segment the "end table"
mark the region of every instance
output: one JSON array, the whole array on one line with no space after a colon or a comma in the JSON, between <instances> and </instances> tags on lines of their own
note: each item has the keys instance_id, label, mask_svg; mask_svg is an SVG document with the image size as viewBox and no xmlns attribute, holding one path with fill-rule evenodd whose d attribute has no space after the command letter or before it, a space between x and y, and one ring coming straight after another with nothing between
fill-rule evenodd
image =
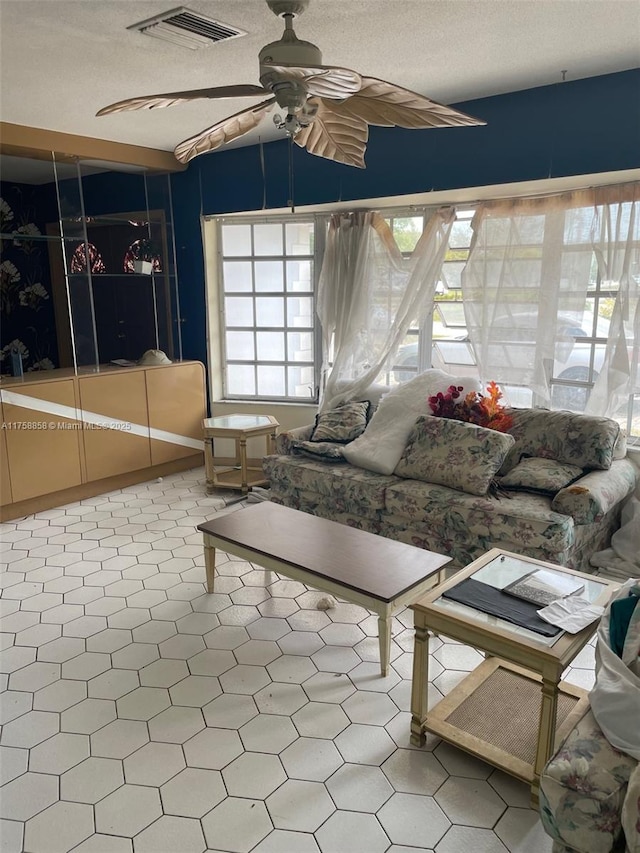
<instances>
[{"instance_id":1,"label":"end table","mask_svg":"<svg viewBox=\"0 0 640 853\"><path fill-rule=\"evenodd\" d=\"M231 414L203 419L203 427L205 447L206 490L209 495L217 488L225 488L236 489L246 493L254 486L268 483L261 468L248 466L246 444L248 438L266 436L266 444L267 454L275 452L276 431L279 424L273 416L257 415ZM215 462L214 438L235 439L235 463L231 466L225 466Z\"/></svg>"}]
</instances>

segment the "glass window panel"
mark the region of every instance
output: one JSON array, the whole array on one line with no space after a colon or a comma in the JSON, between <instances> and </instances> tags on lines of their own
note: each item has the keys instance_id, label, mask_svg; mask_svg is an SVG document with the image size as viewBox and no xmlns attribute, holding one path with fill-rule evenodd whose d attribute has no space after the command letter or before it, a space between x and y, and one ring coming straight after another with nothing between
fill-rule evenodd
<instances>
[{"instance_id":1,"label":"glass window panel","mask_svg":"<svg viewBox=\"0 0 640 853\"><path fill-rule=\"evenodd\" d=\"M436 305L436 310L434 313L439 315L439 319L445 327L454 327L457 332L466 328L466 323L464 309L462 302L457 302L439 301Z\"/></svg>"},{"instance_id":2,"label":"glass window panel","mask_svg":"<svg viewBox=\"0 0 640 853\"><path fill-rule=\"evenodd\" d=\"M459 290L461 287L461 274L466 261L456 261L452 262L445 262L442 269L441 280L443 286L445 290ZM437 292L441 292L440 287Z\"/></svg>"},{"instance_id":3,"label":"glass window panel","mask_svg":"<svg viewBox=\"0 0 640 853\"><path fill-rule=\"evenodd\" d=\"M283 228L281 224L256 224L254 227L254 249L255 255L283 255Z\"/></svg>"},{"instance_id":4,"label":"glass window panel","mask_svg":"<svg viewBox=\"0 0 640 853\"><path fill-rule=\"evenodd\" d=\"M284 291L283 274L283 263L280 261L255 261L255 288L257 292L274 291Z\"/></svg>"},{"instance_id":5,"label":"glass window panel","mask_svg":"<svg viewBox=\"0 0 640 853\"><path fill-rule=\"evenodd\" d=\"M286 264L287 290L290 292L308 292L312 290L312 260L305 260L303 261L288 261Z\"/></svg>"},{"instance_id":6,"label":"glass window panel","mask_svg":"<svg viewBox=\"0 0 640 853\"><path fill-rule=\"evenodd\" d=\"M397 245L401 252L406 253L412 253L423 232L423 216L417 216L415 217L394 217L391 221L392 232Z\"/></svg>"},{"instance_id":7,"label":"glass window panel","mask_svg":"<svg viewBox=\"0 0 640 853\"><path fill-rule=\"evenodd\" d=\"M253 332L240 332L228 331L226 334L226 357L231 360L255 360L255 355L254 336Z\"/></svg>"},{"instance_id":8,"label":"glass window panel","mask_svg":"<svg viewBox=\"0 0 640 853\"><path fill-rule=\"evenodd\" d=\"M256 326L261 327L282 327L284 324L284 299L277 297L256 297Z\"/></svg>"},{"instance_id":9,"label":"glass window panel","mask_svg":"<svg viewBox=\"0 0 640 853\"><path fill-rule=\"evenodd\" d=\"M225 315L226 325L231 327L236 326L253 326L254 322L253 305L253 301L251 297L225 297Z\"/></svg>"},{"instance_id":10,"label":"glass window panel","mask_svg":"<svg viewBox=\"0 0 640 853\"><path fill-rule=\"evenodd\" d=\"M305 367L289 367L287 371L287 391L290 396L312 399L315 395L313 366Z\"/></svg>"},{"instance_id":11,"label":"glass window panel","mask_svg":"<svg viewBox=\"0 0 640 853\"><path fill-rule=\"evenodd\" d=\"M226 256L251 256L251 225L247 224L239 224L237 225L222 225L222 232L223 254Z\"/></svg>"},{"instance_id":12,"label":"glass window panel","mask_svg":"<svg viewBox=\"0 0 640 853\"><path fill-rule=\"evenodd\" d=\"M250 292L252 289L252 284L251 263L247 261L225 261L223 264L223 270L224 288L225 292Z\"/></svg>"},{"instance_id":13,"label":"glass window panel","mask_svg":"<svg viewBox=\"0 0 640 853\"><path fill-rule=\"evenodd\" d=\"M314 239L314 224L311 222L297 222L285 224L285 242L287 255L309 255L313 253Z\"/></svg>"},{"instance_id":14,"label":"glass window panel","mask_svg":"<svg viewBox=\"0 0 640 853\"><path fill-rule=\"evenodd\" d=\"M227 394L235 396L253 396L256 394L255 373L255 369L253 365L247 365L227 364Z\"/></svg>"},{"instance_id":15,"label":"glass window panel","mask_svg":"<svg viewBox=\"0 0 640 853\"><path fill-rule=\"evenodd\" d=\"M452 248L469 248L472 236L472 230L469 221L459 221L454 222L451 231L449 242L449 246Z\"/></svg>"},{"instance_id":16,"label":"glass window panel","mask_svg":"<svg viewBox=\"0 0 640 853\"><path fill-rule=\"evenodd\" d=\"M286 397L285 368L281 366L267 365L258 365L257 370L258 387L257 394L264 397Z\"/></svg>"},{"instance_id":17,"label":"glass window panel","mask_svg":"<svg viewBox=\"0 0 640 853\"><path fill-rule=\"evenodd\" d=\"M291 327L313 327L313 299L310 297L296 297L287 299L287 325Z\"/></svg>"},{"instance_id":18,"label":"glass window panel","mask_svg":"<svg viewBox=\"0 0 640 853\"><path fill-rule=\"evenodd\" d=\"M287 360L296 362L303 361L313 362L314 348L314 337L312 332L291 332L287 334Z\"/></svg>"},{"instance_id":19,"label":"glass window panel","mask_svg":"<svg viewBox=\"0 0 640 853\"><path fill-rule=\"evenodd\" d=\"M257 342L257 357L258 361L284 361L285 357L285 339L283 334L278 332L257 332L256 336Z\"/></svg>"}]
</instances>

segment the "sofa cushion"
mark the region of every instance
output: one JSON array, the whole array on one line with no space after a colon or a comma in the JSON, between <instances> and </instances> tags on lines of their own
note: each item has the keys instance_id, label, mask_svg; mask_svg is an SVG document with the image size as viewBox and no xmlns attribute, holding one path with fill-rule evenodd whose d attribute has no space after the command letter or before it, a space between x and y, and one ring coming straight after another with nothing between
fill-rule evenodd
<instances>
[{"instance_id":1,"label":"sofa cushion","mask_svg":"<svg viewBox=\"0 0 640 853\"><path fill-rule=\"evenodd\" d=\"M591 471L574 484L560 490L553 499L552 509L557 512L569 515L573 518L576 524L588 524L600 520L628 495L633 491L636 480L636 473L633 463L627 459L614 461L608 471Z\"/></svg>"},{"instance_id":2,"label":"sofa cushion","mask_svg":"<svg viewBox=\"0 0 640 853\"><path fill-rule=\"evenodd\" d=\"M275 494L286 494L293 489L308 492L313 492L351 505L359 504L363 513L384 509L385 489L397 481L397 477L381 475L352 466L338 463L322 462L295 456L268 456L263 458L263 468Z\"/></svg>"},{"instance_id":3,"label":"sofa cushion","mask_svg":"<svg viewBox=\"0 0 640 853\"><path fill-rule=\"evenodd\" d=\"M523 459L503 477L499 481L500 487L509 490L525 490L555 495L558 491L583 476L583 469L576 466L554 460L537 457L529 457Z\"/></svg>"},{"instance_id":4,"label":"sofa cushion","mask_svg":"<svg viewBox=\"0 0 640 853\"><path fill-rule=\"evenodd\" d=\"M506 458L502 470L505 474L525 456L542 457L568 463L581 468L606 470L610 468L620 429L619 424L611 419L562 411L550 411L542 409L508 409L508 414L513 418L513 424L509 431L516 442Z\"/></svg>"},{"instance_id":5,"label":"sofa cushion","mask_svg":"<svg viewBox=\"0 0 640 853\"><path fill-rule=\"evenodd\" d=\"M463 387L464 392L479 389L478 380L470 378L455 378L437 369L428 370L386 394L382 399L365 432L345 449L345 456L351 464L382 474L391 474L395 468L407 443L410 432L418 417L427 413L427 397L441 390L445 391L452 383Z\"/></svg>"},{"instance_id":6,"label":"sofa cushion","mask_svg":"<svg viewBox=\"0 0 640 853\"><path fill-rule=\"evenodd\" d=\"M367 425L370 407L370 401L349 401L336 408L316 415L314 427L309 441L324 442L339 442L345 444L352 441L364 432Z\"/></svg>"},{"instance_id":7,"label":"sofa cushion","mask_svg":"<svg viewBox=\"0 0 640 853\"><path fill-rule=\"evenodd\" d=\"M513 436L468 423L430 416L423 416L418 418L412 430L406 447L394 473L402 477L443 485L476 495L486 494L493 477L502 464L509 450L515 442Z\"/></svg>"},{"instance_id":8,"label":"sofa cushion","mask_svg":"<svg viewBox=\"0 0 640 853\"><path fill-rule=\"evenodd\" d=\"M316 459L329 461L346 463L343 453L344 449L344 445L340 443L325 441L294 441L291 445L292 453Z\"/></svg>"},{"instance_id":9,"label":"sofa cushion","mask_svg":"<svg viewBox=\"0 0 640 853\"><path fill-rule=\"evenodd\" d=\"M547 554L565 553L574 543L574 526L572 518L552 511L550 497L524 493L515 493L509 498L501 498L471 495L442 486L411 480L405 480L387 487L385 505L390 517L405 519L405 524L418 531L430 527L454 541L457 536L485 544L487 548L502 545L509 550L520 552L522 548L541 549Z\"/></svg>"}]
</instances>

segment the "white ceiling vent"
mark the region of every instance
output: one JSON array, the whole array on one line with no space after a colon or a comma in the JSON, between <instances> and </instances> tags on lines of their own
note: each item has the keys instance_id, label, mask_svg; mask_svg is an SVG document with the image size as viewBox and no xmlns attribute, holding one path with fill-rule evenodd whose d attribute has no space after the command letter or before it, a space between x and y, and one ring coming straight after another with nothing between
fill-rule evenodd
<instances>
[{"instance_id":1,"label":"white ceiling vent","mask_svg":"<svg viewBox=\"0 0 640 853\"><path fill-rule=\"evenodd\" d=\"M213 43L246 35L246 31L218 21L184 7L180 7L166 12L128 27L129 30L137 30L144 34L169 41L175 44L192 49L196 49L207 46Z\"/></svg>"}]
</instances>

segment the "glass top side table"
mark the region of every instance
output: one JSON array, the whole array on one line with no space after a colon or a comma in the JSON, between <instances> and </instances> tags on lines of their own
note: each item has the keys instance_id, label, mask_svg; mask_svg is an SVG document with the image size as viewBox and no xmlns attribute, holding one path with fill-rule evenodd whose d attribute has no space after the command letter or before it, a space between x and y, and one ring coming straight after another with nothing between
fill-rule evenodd
<instances>
[{"instance_id":1,"label":"glass top side table","mask_svg":"<svg viewBox=\"0 0 640 853\"><path fill-rule=\"evenodd\" d=\"M274 417L266 415L231 414L203 419L203 428L205 448L206 491L209 495L217 488L237 489L246 494L253 487L267 483L261 467L249 465L247 454L247 438L265 436L267 455L275 452L276 429L280 425ZM235 458L232 465L228 460L215 455L214 444L215 438L222 439L233 439L235 443Z\"/></svg>"}]
</instances>

